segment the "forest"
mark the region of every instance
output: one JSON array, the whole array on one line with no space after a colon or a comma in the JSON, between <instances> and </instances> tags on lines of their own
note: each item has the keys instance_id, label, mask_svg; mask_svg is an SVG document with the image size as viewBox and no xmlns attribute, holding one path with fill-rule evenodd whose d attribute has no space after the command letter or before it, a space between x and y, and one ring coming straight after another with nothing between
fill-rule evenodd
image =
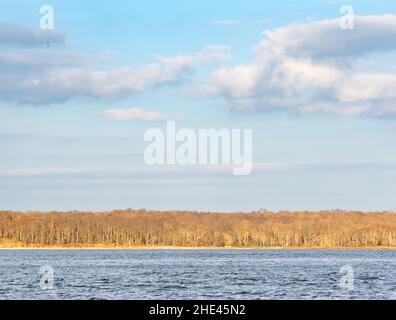
<instances>
[{"instance_id":1,"label":"forest","mask_svg":"<svg viewBox=\"0 0 396 320\"><path fill-rule=\"evenodd\" d=\"M291 247L308 248L329 248L396 247L396 212L357 212L353 211L289 212L284 211L274 212L263 211L247 213L224 213L165 211L152 211L128 209L108 212L22 212L0 211L0 247L151 247L220 247L251 248Z\"/></svg>"}]
</instances>

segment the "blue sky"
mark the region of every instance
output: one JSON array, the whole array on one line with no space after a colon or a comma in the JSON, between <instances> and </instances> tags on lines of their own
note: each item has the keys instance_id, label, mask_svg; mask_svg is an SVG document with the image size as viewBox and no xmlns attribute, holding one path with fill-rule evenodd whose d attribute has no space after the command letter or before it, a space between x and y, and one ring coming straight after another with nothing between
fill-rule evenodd
<instances>
[{"instance_id":1,"label":"blue sky","mask_svg":"<svg viewBox=\"0 0 396 320\"><path fill-rule=\"evenodd\" d=\"M314 210L323 209L396 210L396 150L393 145L396 129L396 94L393 89L396 84L396 3L392 1L348 1L356 13L354 30L341 30L338 26L342 1L278 1L274 3L259 1L200 1L195 3L183 1L14 1L2 0L0 23L0 208L16 210L101 210L127 208L247 211L263 208L274 210ZM105 111L138 108L144 113L155 111L165 116L183 115L176 128L249 128L253 129L254 170L250 175L237 177L227 172L197 168L151 168L143 162L144 132L151 127L165 128L165 121L152 121L149 116L128 120L116 120L102 115ZM51 33L39 29L39 9L44 3L54 7L55 30Z\"/></svg>"}]
</instances>

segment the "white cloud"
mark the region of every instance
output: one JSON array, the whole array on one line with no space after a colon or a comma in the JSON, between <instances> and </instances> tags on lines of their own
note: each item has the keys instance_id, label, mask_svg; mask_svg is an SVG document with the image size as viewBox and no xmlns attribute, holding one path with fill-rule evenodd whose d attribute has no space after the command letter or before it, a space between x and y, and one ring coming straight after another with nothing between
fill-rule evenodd
<instances>
[{"instance_id":1,"label":"white cloud","mask_svg":"<svg viewBox=\"0 0 396 320\"><path fill-rule=\"evenodd\" d=\"M207 63L220 62L225 61L231 59L231 49L228 45L212 44L214 45L209 45L204 47L196 56L195 58L197 62Z\"/></svg>"},{"instance_id":2,"label":"white cloud","mask_svg":"<svg viewBox=\"0 0 396 320\"><path fill-rule=\"evenodd\" d=\"M7 170L0 172L0 176L7 177L25 177L36 176L57 175L63 175L86 174L90 174L98 172L94 169L76 168L61 168L27 168L13 169Z\"/></svg>"},{"instance_id":3,"label":"white cloud","mask_svg":"<svg viewBox=\"0 0 396 320\"><path fill-rule=\"evenodd\" d=\"M163 177L169 175L175 178L182 179L187 177L219 175L234 179L236 177L228 174L233 170L233 165L164 165L158 166L136 165L131 167L117 168L94 168L72 167L20 168L0 171L0 177L8 178L51 177L57 178L58 176L69 177L90 177L96 179L124 179L144 177L154 179L159 176ZM356 170L373 168L377 170L380 169L395 169L396 163L390 162L373 162L361 161L353 162L338 161L334 162L305 163L259 162L253 163L253 173L257 174L278 173L303 170L322 169L327 169Z\"/></svg>"},{"instance_id":4,"label":"white cloud","mask_svg":"<svg viewBox=\"0 0 396 320\"><path fill-rule=\"evenodd\" d=\"M217 20L212 22L212 24L216 25L227 26L235 25L240 24L240 21L236 19L226 19L222 20Z\"/></svg>"},{"instance_id":5,"label":"white cloud","mask_svg":"<svg viewBox=\"0 0 396 320\"><path fill-rule=\"evenodd\" d=\"M303 56L315 58L359 56L372 52L396 49L396 43L392 41L396 36L396 16L392 15L378 15L376 16L355 16L354 21L354 29L350 30L344 30L340 28L339 19L324 20L302 24L294 24L271 31L263 32L266 38L261 44L261 51L265 54L284 54L299 57Z\"/></svg>"},{"instance_id":6,"label":"white cloud","mask_svg":"<svg viewBox=\"0 0 396 320\"><path fill-rule=\"evenodd\" d=\"M371 100L386 99L396 99L396 74L366 73L362 73L352 76L346 84L340 88L338 92L338 97L340 101L345 102L355 102Z\"/></svg>"},{"instance_id":7,"label":"white cloud","mask_svg":"<svg viewBox=\"0 0 396 320\"><path fill-rule=\"evenodd\" d=\"M270 19L260 19L249 21L241 21L237 19L226 19L222 20L217 20L212 22L213 25L224 26L246 25L248 26L249 24L250 26L257 25L263 25L268 23L272 20Z\"/></svg>"},{"instance_id":8,"label":"white cloud","mask_svg":"<svg viewBox=\"0 0 396 320\"><path fill-rule=\"evenodd\" d=\"M67 58L64 65L57 65L53 63L45 63L39 64L39 60L29 63L30 57L26 57L25 68L21 65L9 66L0 70L0 100L11 102L35 104L43 104L66 101L73 98L86 97L90 98L112 100L136 93L157 85L164 85L182 82L191 71L190 64L181 61L163 60L139 69L127 67L120 67L107 70L96 70L83 66L71 67L67 65Z\"/></svg>"},{"instance_id":9,"label":"white cloud","mask_svg":"<svg viewBox=\"0 0 396 320\"><path fill-rule=\"evenodd\" d=\"M100 68L99 66L104 54L98 53L96 58L76 51L54 49L34 48L28 50L20 46L40 46L45 47L47 41L64 43L64 34L57 31L49 32L38 29L32 29L11 25L0 24L0 45L3 49L0 55L0 101L24 104L38 104L60 103L75 98L86 98L112 100L121 98L145 90L160 86L180 84L190 80L199 59L193 55L157 56L153 63L134 68L128 66L108 68ZM209 50L205 55L213 54L213 50Z\"/></svg>"},{"instance_id":10,"label":"white cloud","mask_svg":"<svg viewBox=\"0 0 396 320\"><path fill-rule=\"evenodd\" d=\"M335 66L315 62L309 59L300 59L288 58L290 59L285 59L279 63L277 70L273 72L272 85L280 87L284 86L286 88L295 87L296 89L300 89L312 87L320 87L325 88L331 86L344 76L344 71Z\"/></svg>"},{"instance_id":11,"label":"white cloud","mask_svg":"<svg viewBox=\"0 0 396 320\"><path fill-rule=\"evenodd\" d=\"M251 21L250 24L252 25L256 25L269 24L267 23L271 22L272 19L259 19L257 20Z\"/></svg>"},{"instance_id":12,"label":"white cloud","mask_svg":"<svg viewBox=\"0 0 396 320\"><path fill-rule=\"evenodd\" d=\"M23 168L4 170L0 172L0 177L34 177L41 176L45 177L56 176L93 176L97 178L110 177L114 177L125 178L143 176L150 176L154 177L160 175L166 175L170 174L183 179L186 175L197 176L204 174L213 175L211 174L229 175L233 168L233 165L223 165L172 165L150 166L145 165L141 166L137 165L132 167L120 168L92 168L70 167ZM263 162L253 164L253 170L258 173L275 172L279 172L293 170L299 168L299 165L283 163L267 163Z\"/></svg>"},{"instance_id":13,"label":"white cloud","mask_svg":"<svg viewBox=\"0 0 396 320\"><path fill-rule=\"evenodd\" d=\"M182 114L177 114L168 116L156 111L145 111L140 108L132 108L130 109L115 109L104 111L100 115L106 118L117 120L134 120L149 121L172 120L179 120L182 118Z\"/></svg>"},{"instance_id":14,"label":"white cloud","mask_svg":"<svg viewBox=\"0 0 396 320\"><path fill-rule=\"evenodd\" d=\"M290 110L300 112L322 112L340 115L391 116L396 115L396 95L393 89L396 83L396 75L390 72L367 71L359 68L366 57L371 54L396 50L396 16L386 15L382 16L373 16L355 17L355 30L344 30L340 28L338 19L291 25L263 33L266 38L257 46L257 58L250 63L215 70L210 77L210 83L204 87L206 93L225 98L230 107L241 111Z\"/></svg>"},{"instance_id":15,"label":"white cloud","mask_svg":"<svg viewBox=\"0 0 396 320\"><path fill-rule=\"evenodd\" d=\"M6 23L0 23L0 45L4 45L21 46L25 47L28 46L41 46L43 47L47 45L47 43L56 44L63 44L65 40L66 34L62 31L56 29L52 30L43 30L39 28L33 28L23 27L18 25Z\"/></svg>"},{"instance_id":16,"label":"white cloud","mask_svg":"<svg viewBox=\"0 0 396 320\"><path fill-rule=\"evenodd\" d=\"M160 55L156 55L157 63L150 64L143 69L143 73L157 85L177 83L183 82L185 80L193 73L195 66L195 62L193 57L189 55L177 55L169 57L162 56Z\"/></svg>"},{"instance_id":17,"label":"white cloud","mask_svg":"<svg viewBox=\"0 0 396 320\"><path fill-rule=\"evenodd\" d=\"M245 97L251 95L259 79L260 73L258 69L253 65L239 65L234 68L230 69L226 68L221 68L215 71L212 75L213 89L219 91L216 93L225 93L231 96L236 97Z\"/></svg>"}]
</instances>

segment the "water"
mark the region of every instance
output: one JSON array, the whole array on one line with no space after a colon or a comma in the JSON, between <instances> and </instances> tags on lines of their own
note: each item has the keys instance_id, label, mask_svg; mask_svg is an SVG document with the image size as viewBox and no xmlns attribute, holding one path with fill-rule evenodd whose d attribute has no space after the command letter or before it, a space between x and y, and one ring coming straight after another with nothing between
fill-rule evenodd
<instances>
[{"instance_id":1,"label":"water","mask_svg":"<svg viewBox=\"0 0 396 320\"><path fill-rule=\"evenodd\" d=\"M396 251L383 250L0 250L0 299L309 299L396 299ZM353 277L339 270L347 264L353 267ZM53 290L51 288L51 267L54 272ZM353 291L350 285L353 278Z\"/></svg>"}]
</instances>

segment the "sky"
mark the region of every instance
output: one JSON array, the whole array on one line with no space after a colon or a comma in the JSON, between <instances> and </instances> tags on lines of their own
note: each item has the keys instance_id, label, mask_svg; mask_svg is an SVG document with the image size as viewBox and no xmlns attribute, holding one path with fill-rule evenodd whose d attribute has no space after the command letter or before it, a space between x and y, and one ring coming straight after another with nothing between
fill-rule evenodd
<instances>
[{"instance_id":1,"label":"sky","mask_svg":"<svg viewBox=\"0 0 396 320\"><path fill-rule=\"evenodd\" d=\"M260 210L396 210L396 51L396 2L391 0L365 1L340 1L280 0L275 2L253 1L74 1L1 0L0 17L0 210L107 210L128 208L160 210L239 211ZM145 132L151 128L165 129L168 119L175 119L177 129L253 129L253 171L247 176L236 176L225 167L168 165L151 167L144 162ZM48 4L54 9L54 30L42 30L40 8ZM346 4L353 9L353 28L341 28L339 24L345 13L339 10Z\"/></svg>"}]
</instances>

